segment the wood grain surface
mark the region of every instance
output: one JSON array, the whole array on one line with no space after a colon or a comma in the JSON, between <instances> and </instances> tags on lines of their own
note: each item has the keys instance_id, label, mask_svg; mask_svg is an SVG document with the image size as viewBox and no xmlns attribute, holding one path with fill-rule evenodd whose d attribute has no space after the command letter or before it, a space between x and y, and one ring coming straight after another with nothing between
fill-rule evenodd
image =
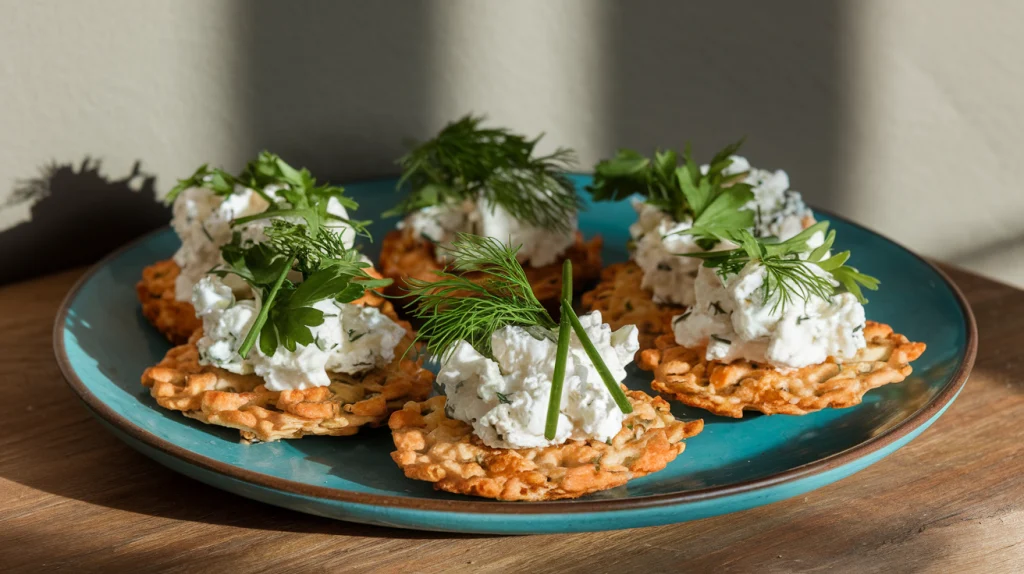
<instances>
[{"instance_id":1,"label":"wood grain surface","mask_svg":"<svg viewBox=\"0 0 1024 574\"><path fill-rule=\"evenodd\" d=\"M861 473L801 497L735 514L678 525L602 533L516 537L466 536L405 531L338 522L280 509L221 492L163 468L119 442L94 420L62 380L51 349L51 327L58 304L81 270L0 288L0 571L211 571L504 572L825 571L848 572L1024 572L1024 329L1024 292L956 269L949 271L971 301L981 334L975 371L960 397L940 420L906 447Z\"/></svg>"}]
</instances>

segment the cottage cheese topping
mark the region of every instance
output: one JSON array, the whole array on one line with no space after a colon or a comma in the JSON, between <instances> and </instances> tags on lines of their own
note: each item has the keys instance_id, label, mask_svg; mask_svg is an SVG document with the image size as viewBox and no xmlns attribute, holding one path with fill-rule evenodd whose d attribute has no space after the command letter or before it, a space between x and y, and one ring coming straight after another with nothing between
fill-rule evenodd
<instances>
[{"instance_id":1,"label":"cottage cheese topping","mask_svg":"<svg viewBox=\"0 0 1024 574\"><path fill-rule=\"evenodd\" d=\"M694 280L701 262L697 259L678 255L702 250L691 235L675 234L691 227L692 221L677 222L658 208L639 201L634 201L633 205L638 214L638 221L629 228L635 243L634 260L643 271L642 288L651 292L654 302L664 304L692 305L694 300Z\"/></svg>"},{"instance_id":2,"label":"cottage cheese topping","mask_svg":"<svg viewBox=\"0 0 1024 574\"><path fill-rule=\"evenodd\" d=\"M495 238L512 246L521 246L516 258L522 263L535 267L541 267L558 261L568 248L575 243L576 219L572 218L568 231L563 231L530 225L511 217L503 207L482 201L467 201L460 204L441 205L424 208L408 216L398 227L410 227L415 234L437 244L436 256L440 261L447 258L446 248L459 232Z\"/></svg>"},{"instance_id":3,"label":"cottage cheese topping","mask_svg":"<svg viewBox=\"0 0 1024 574\"><path fill-rule=\"evenodd\" d=\"M469 423L486 445L496 448L531 448L563 443L568 440L608 440L620 431L624 417L597 373L576 336L572 335L563 389L560 414L555 439L548 441L544 436L547 409L557 345L553 339L535 337L524 328L506 326L492 335L493 360L483 356L465 342L460 342L446 359L437 377L447 397L447 416ZM625 367L639 348L637 328L630 325L612 332L610 327L602 322L600 313L595 311L579 318L616 381L622 381L626 375Z\"/></svg>"},{"instance_id":4,"label":"cottage cheese topping","mask_svg":"<svg viewBox=\"0 0 1024 574\"><path fill-rule=\"evenodd\" d=\"M265 378L267 390L277 391L325 386L330 384L329 372L355 374L386 365L394 359L394 350L406 333L404 329L375 308L336 303L331 300L319 301L312 306L324 313L324 323L311 329L315 341L310 345L297 345L295 352L279 346L271 356L265 355L256 344L244 360L238 353L238 349L260 310L260 302L255 299L237 299L231 287L215 276L206 275L195 286L192 301L199 317L203 320L203 337L197 342L201 364L215 366L239 374L255 374Z\"/></svg>"},{"instance_id":5,"label":"cottage cheese topping","mask_svg":"<svg viewBox=\"0 0 1024 574\"><path fill-rule=\"evenodd\" d=\"M736 275L723 279L714 269L703 267L699 270L696 283L696 304L686 313L672 320L677 344L688 347L707 345L706 359L727 362L740 358L784 368L798 368L821 363L831 356L841 361L852 358L858 350L866 346L863 331L865 320L864 308L851 293L836 294L829 300L813 297L806 301L792 300L783 313L775 306L779 296L775 294L767 301L763 300L765 268L752 261ZM827 276L817 265L806 263L807 268L816 275Z\"/></svg>"},{"instance_id":6,"label":"cottage cheese topping","mask_svg":"<svg viewBox=\"0 0 1024 574\"><path fill-rule=\"evenodd\" d=\"M250 189L238 188L231 196L221 197L204 188L191 188L183 191L176 200L173 206L172 226L183 243L173 257L180 269L176 282L176 300L187 301L191 298L193 285L212 268L222 262L220 247L232 239L231 221L236 218L263 212L269 205L261 196Z\"/></svg>"},{"instance_id":7,"label":"cottage cheese topping","mask_svg":"<svg viewBox=\"0 0 1024 574\"><path fill-rule=\"evenodd\" d=\"M656 207L634 200L633 204L639 219L629 229L635 245L634 260L643 271L642 287L651 292L656 303L690 306L694 304L694 281L701 263L696 259L675 255L702 251L691 236L672 234L691 228L692 220L676 221ZM747 160L740 156L731 156L733 163L724 170L724 175L735 175L747 172L744 182L751 184L754 197L744 208L755 212L755 224L751 232L760 237L774 236L784 240L802 232L804 219L812 215L797 192L789 189L789 179L785 171L771 171L752 168ZM700 167L705 174L709 168L705 165Z\"/></svg>"},{"instance_id":8,"label":"cottage cheese topping","mask_svg":"<svg viewBox=\"0 0 1024 574\"><path fill-rule=\"evenodd\" d=\"M204 188L190 188L183 191L174 202L172 226L181 240L182 245L173 257L181 270L176 281L176 300L187 301L191 299L194 285L210 270L224 262L219 249L231 241L234 231L240 231L244 240L257 242L266 240L263 230L270 225L270 220L257 220L239 228L232 228L231 223L233 219L261 213L269 207L269 203L254 190L237 185L234 193L227 197L219 196ZM324 225L342 234L346 247L352 248L356 232L343 222L332 220ZM337 199L332 197L328 202L328 213L347 220L348 215L344 207ZM244 290L244 284L237 277L229 277L227 283L237 291ZM272 196L275 190L271 185L264 191Z\"/></svg>"}]
</instances>

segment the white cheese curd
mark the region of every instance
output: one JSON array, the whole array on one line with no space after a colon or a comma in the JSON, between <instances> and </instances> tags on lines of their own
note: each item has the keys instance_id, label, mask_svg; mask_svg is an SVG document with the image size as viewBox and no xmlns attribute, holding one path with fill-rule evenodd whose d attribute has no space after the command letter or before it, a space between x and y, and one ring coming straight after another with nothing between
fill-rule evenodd
<instances>
[{"instance_id":1,"label":"white cheese curd","mask_svg":"<svg viewBox=\"0 0 1024 574\"><path fill-rule=\"evenodd\" d=\"M270 205L262 196L251 189L236 185L234 192L227 197L219 196L204 188L190 188L183 191L175 201L172 211L172 226L183 243L173 257L180 269L175 286L176 300L187 301L192 297L194 285L213 268L224 263L220 250L222 246L230 242L235 230L239 231L244 241L259 242L267 240L263 230L270 225L270 220L258 220L235 229L230 223L235 219L264 212ZM346 247L351 248L354 243L355 231L345 223L337 220L330 220L324 225L341 234ZM348 214L344 207L335 197L328 199L327 212L347 220ZM233 276L226 281L236 292L244 290L244 282ZM276 186L268 186L264 191L272 197ZM297 222L302 219L288 218Z\"/></svg>"},{"instance_id":2,"label":"white cheese curd","mask_svg":"<svg viewBox=\"0 0 1024 574\"><path fill-rule=\"evenodd\" d=\"M763 289L766 273L762 265L751 262L737 274L724 279L712 268L700 267L695 287L696 303L688 312L672 319L676 343L686 347L698 347L706 344L706 359L727 362L737 359L744 359L781 368L798 368L821 363L831 356L840 361L851 358L866 345L863 333L865 318L864 308L851 293L835 294L829 301L813 295L805 302L795 297L782 311L777 305L778 293L765 301ZM804 263L810 271L820 276L829 276L815 264Z\"/></svg>"},{"instance_id":3,"label":"white cheese curd","mask_svg":"<svg viewBox=\"0 0 1024 574\"><path fill-rule=\"evenodd\" d=\"M692 227L692 221L677 222L658 208L639 201L634 201L633 205L638 214L638 221L629 228L634 241L635 249L633 256L636 263L643 271L641 287L651 292L654 302L664 304L692 305L694 301L694 280L701 262L694 258L682 256L678 254L702 251L691 235L676 233Z\"/></svg>"},{"instance_id":4,"label":"white cheese curd","mask_svg":"<svg viewBox=\"0 0 1024 574\"><path fill-rule=\"evenodd\" d=\"M486 445L496 448L531 448L563 443L568 440L609 440L620 431L624 418L574 333L571 339L555 439L549 441L544 436L553 369L557 348L557 333L549 333L552 337L535 336L522 327L508 326L496 331L492 337L493 360L482 355L465 341L459 342L445 359L436 380L447 396L447 416L467 422ZM620 382L627 376L625 369L639 348L637 328L631 324L614 331L602 322L600 312L596 311L580 317L580 321L607 365L614 379Z\"/></svg>"},{"instance_id":5,"label":"white cheese curd","mask_svg":"<svg viewBox=\"0 0 1024 574\"><path fill-rule=\"evenodd\" d=\"M176 280L176 299L186 301L191 298L193 285L212 268L223 262L219 248L232 239L231 221L236 218L263 212L269 205L260 195L249 189L239 187L230 196L222 197L205 188L190 188L183 191L176 199L173 206L172 226L183 243L173 258L181 270Z\"/></svg>"},{"instance_id":6,"label":"white cheese curd","mask_svg":"<svg viewBox=\"0 0 1024 574\"><path fill-rule=\"evenodd\" d=\"M694 304L694 281L701 262L693 258L675 255L703 251L691 236L675 234L692 227L692 220L679 221L655 207L634 199L633 205L638 214L638 221L629 227L635 250L632 258L643 271L642 287L651 292L655 303L690 306ZM796 235L803 229L805 218L813 216L798 192L789 190L789 179L785 171L771 171L752 168L748 160L740 156L730 156L733 161L724 171L724 175L748 174L743 181L751 185L754 198L743 207L755 212L755 224L751 231L757 237L774 236L784 240ZM709 167L703 164L700 169L706 174ZM713 249L721 249L727 246L718 245Z\"/></svg>"},{"instance_id":7,"label":"white cheese curd","mask_svg":"<svg viewBox=\"0 0 1024 574\"><path fill-rule=\"evenodd\" d=\"M734 161L723 173L731 175L747 172L744 182L752 186L754 198L743 207L755 212L755 224L752 230L755 236L762 237L772 236L784 240L796 235L803 229L805 220L814 215L803 201L800 193L791 189L788 174L783 170L774 171L752 168L747 158L735 155L730 157ZM702 166L702 170L706 172L708 166Z\"/></svg>"},{"instance_id":8,"label":"white cheese curd","mask_svg":"<svg viewBox=\"0 0 1024 574\"><path fill-rule=\"evenodd\" d=\"M289 351L280 345L270 357L260 350L258 341L244 360L237 351L260 311L260 301L253 299L237 300L231 288L216 276L206 275L195 286L192 301L198 315L203 321L203 337L197 342L201 364L215 366L239 374L255 374L264 378L267 389L273 391L329 386L330 382L328 371L353 375L386 365L394 359L395 348L406 333L404 329L375 308L336 303L331 300L322 300L311 306L324 313L324 324L310 328L315 343L308 345L297 345L295 351Z\"/></svg>"},{"instance_id":9,"label":"white cheese curd","mask_svg":"<svg viewBox=\"0 0 1024 574\"><path fill-rule=\"evenodd\" d=\"M397 226L401 229L409 228L418 236L437 244L436 257L444 262L448 257L447 249L458 233L467 233L493 238L513 246L521 246L516 258L524 265L540 267L559 261L561 257L575 242L577 222L574 214L566 230L552 229L531 225L513 218L503 207L481 200L426 207L409 215Z\"/></svg>"}]
</instances>

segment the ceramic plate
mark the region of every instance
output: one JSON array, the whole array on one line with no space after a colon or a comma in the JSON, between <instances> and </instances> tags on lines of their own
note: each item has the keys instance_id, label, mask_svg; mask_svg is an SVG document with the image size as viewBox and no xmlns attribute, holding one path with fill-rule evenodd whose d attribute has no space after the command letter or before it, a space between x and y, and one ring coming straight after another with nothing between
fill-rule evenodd
<instances>
[{"instance_id":1,"label":"ceramic plate","mask_svg":"<svg viewBox=\"0 0 1024 574\"><path fill-rule=\"evenodd\" d=\"M393 449L389 432L382 428L350 437L313 437L271 444L242 445L236 430L207 426L159 408L139 382L143 370L161 359L170 346L143 318L133 290L144 266L172 255L179 243L169 228L145 237L103 260L72 289L57 316L54 335L57 358L70 385L111 432L159 463L206 483L259 501L337 519L417 529L490 533L543 533L606 530L681 522L747 509L795 496L846 477L887 456L920 434L942 414L963 387L974 358L977 338L973 317L961 294L938 269L901 246L862 227L826 213L816 213L819 219L829 219L838 233L837 249L853 249L855 267L882 280L882 290L871 295L867 318L891 324L912 340L927 342L928 349L906 381L869 392L860 406L797 416L747 414L742 420L727 419L675 404L672 413L683 419L704 418L707 426L665 470L614 489L572 501L536 503L503 503L437 492L427 483L407 480L388 456ZM601 234L605 240L605 263L626 260L627 227L636 217L628 203L590 205L580 216L580 227L586 235ZM362 204L357 216L371 219L395 202L394 179L350 184L347 191ZM626 383L632 388L650 392L650 376L634 367ZM378 239L394 224L394 220L379 221L371 230ZM368 244L365 252L375 260L378 247ZM589 183L589 176L574 176L579 186Z\"/></svg>"}]
</instances>

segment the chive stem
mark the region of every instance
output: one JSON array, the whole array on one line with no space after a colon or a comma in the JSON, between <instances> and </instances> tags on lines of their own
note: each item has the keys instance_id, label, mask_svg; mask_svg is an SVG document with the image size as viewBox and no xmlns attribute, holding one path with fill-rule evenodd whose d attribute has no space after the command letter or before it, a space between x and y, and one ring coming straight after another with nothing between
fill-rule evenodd
<instances>
[{"instance_id":1,"label":"chive stem","mask_svg":"<svg viewBox=\"0 0 1024 574\"><path fill-rule=\"evenodd\" d=\"M548 407L545 430L545 439L554 440L556 434L560 411L561 398L564 381L571 333L570 332L571 326L568 314L563 308L560 315L559 330L557 348ZM571 299L573 291L572 284L572 265L570 260L566 259L563 264L562 277L562 301Z\"/></svg>"},{"instance_id":2,"label":"chive stem","mask_svg":"<svg viewBox=\"0 0 1024 574\"><path fill-rule=\"evenodd\" d=\"M289 262L282 270L265 299L262 303L260 311L253 324L242 343L239 349L239 353L242 358L246 358L251 349L254 345L259 334L266 322L269 314L269 311L286 277L291 270L295 260L296 255L293 251L289 259Z\"/></svg>"},{"instance_id":3,"label":"chive stem","mask_svg":"<svg viewBox=\"0 0 1024 574\"><path fill-rule=\"evenodd\" d=\"M632 412L632 406L617 382L613 378L607 366L586 332L578 317L572 309L570 300L563 298L562 303L562 313L568 315L573 328L584 349L614 400L622 412L627 414Z\"/></svg>"}]
</instances>

